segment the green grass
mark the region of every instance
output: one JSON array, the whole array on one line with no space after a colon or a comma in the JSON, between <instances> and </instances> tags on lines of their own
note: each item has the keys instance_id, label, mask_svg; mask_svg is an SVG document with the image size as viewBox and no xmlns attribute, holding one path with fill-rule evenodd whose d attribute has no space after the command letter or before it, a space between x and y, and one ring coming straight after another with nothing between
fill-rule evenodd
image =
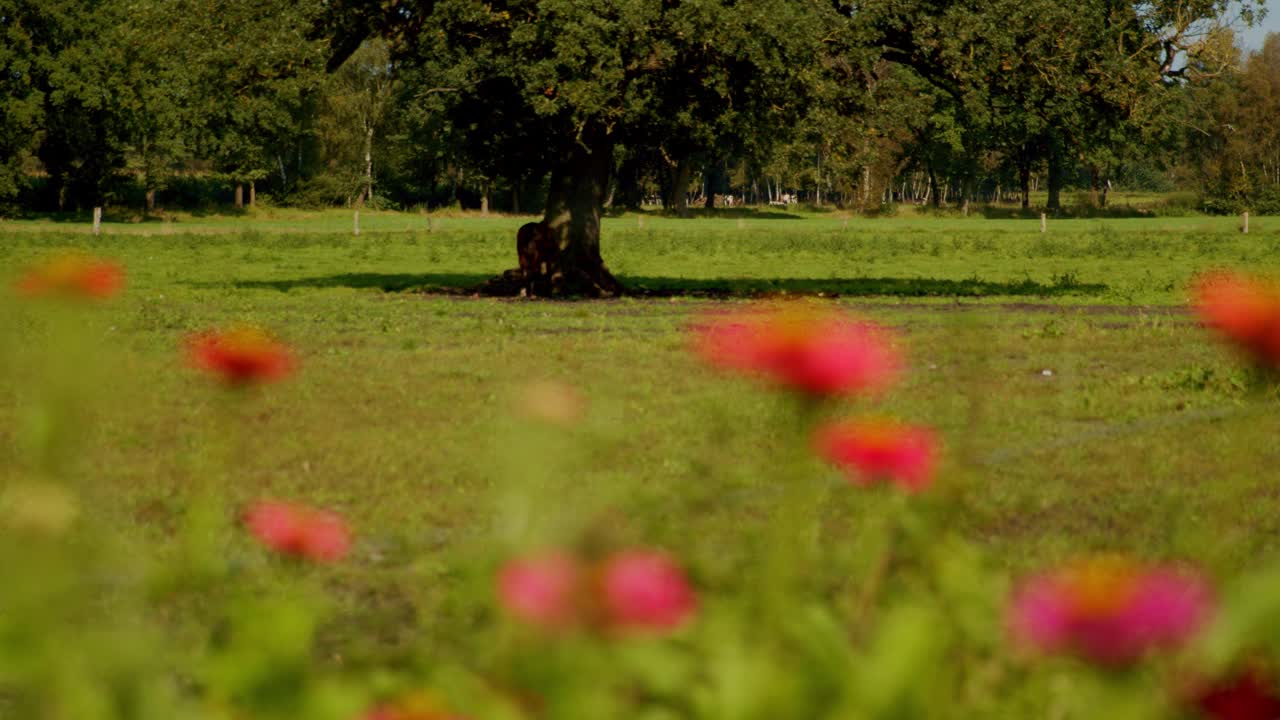
<instances>
[{"instance_id":1,"label":"green grass","mask_svg":"<svg viewBox=\"0 0 1280 720\"><path fill-rule=\"evenodd\" d=\"M501 555L514 531L502 513L512 488L531 477L547 484L533 524L550 539L599 524L621 539L677 549L704 585L730 592L759 548L749 540L779 496L772 474L786 441L784 404L773 393L704 369L688 352L685 330L692 317L725 301L680 296L595 302L508 301L418 291L473 286L514 264L513 236L523 218L445 218L426 231L421 217L371 213L359 239L340 232L344 213L184 221L158 232L155 224L110 225L100 238L56 223L4 223L0 262L15 272L54 248L77 247L118 259L129 269L128 292L92 314L91 333L107 349L88 364L109 373L89 396L95 422L75 438L75 466L113 529L167 555L194 489L215 477L233 506L263 496L297 498L342 510L360 531L355 561L326 573L342 601L341 622L328 641L349 663L405 662L409 641L397 630L412 618L429 645L453 642L475 613L450 602L461 559ZM1280 417L1270 400L1258 399L1239 363L1181 310L1186 279L1203 268L1229 265L1264 270L1280 266L1280 221L1257 220L1249 236L1236 233L1233 219L1063 220L1041 236L1037 221L909 218L847 221L834 217L675 219L631 216L607 220L603 253L628 285L672 292L835 293L840 305L898 329L911 359L911 374L875 408L937 427L947 442L944 482L956 490L960 531L979 542L1002 572L1017 573L1091 549L1194 561L1221 575L1251 566L1280 546L1280 495L1274 487ZM218 390L181 364L179 349L186 333L240 321L269 327L299 349L298 376L250 398L245 409L228 411ZM20 480L32 465L22 449L42 403L34 363L51 349L35 334L41 309L13 303L5 308L8 371L0 381L0 482ZM838 586L865 561L858 540L890 501L850 490L815 462L806 471L833 484L824 512L825 584ZM545 436L512 414L521 387L546 378L580 387L591 406L581 428ZM249 543L235 540L229 553L250 557Z\"/></svg>"}]
</instances>

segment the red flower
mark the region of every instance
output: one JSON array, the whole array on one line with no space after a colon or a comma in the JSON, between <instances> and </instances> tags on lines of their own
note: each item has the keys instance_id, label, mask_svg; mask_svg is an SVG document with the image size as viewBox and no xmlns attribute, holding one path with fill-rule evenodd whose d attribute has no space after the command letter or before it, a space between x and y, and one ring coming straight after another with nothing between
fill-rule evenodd
<instances>
[{"instance_id":1,"label":"red flower","mask_svg":"<svg viewBox=\"0 0 1280 720\"><path fill-rule=\"evenodd\" d=\"M682 569L667 555L656 551L639 550L616 554L610 558L602 569L600 579L603 607L609 624L620 629L665 631L678 628L695 613L697 605L696 598Z\"/></svg>"},{"instance_id":2,"label":"red flower","mask_svg":"<svg viewBox=\"0 0 1280 720\"><path fill-rule=\"evenodd\" d=\"M815 445L820 456L843 469L854 483L865 486L880 481L890 482L909 492L921 492L932 483L936 462L937 442L932 431L924 428L911 427L888 421L868 420L854 420L820 427L815 434Z\"/></svg>"},{"instance_id":3,"label":"red flower","mask_svg":"<svg viewBox=\"0 0 1280 720\"><path fill-rule=\"evenodd\" d=\"M902 365L886 331L872 324L852 319L836 311L812 308L789 307L777 309L713 315L695 328L694 349L714 366L764 377L774 383L816 396L847 395L881 389L893 381Z\"/></svg>"},{"instance_id":4,"label":"red flower","mask_svg":"<svg viewBox=\"0 0 1280 720\"><path fill-rule=\"evenodd\" d=\"M1103 666L1123 666L1136 662L1152 650L1175 647L1189 639L1207 620L1211 604L1208 590L1199 578L1168 569L1142 567L1119 558L1101 557L1075 563L1027 581L1015 595L1010 614L1010 626L1017 640L1044 652L1071 654Z\"/></svg>"},{"instance_id":5,"label":"red flower","mask_svg":"<svg viewBox=\"0 0 1280 720\"><path fill-rule=\"evenodd\" d=\"M1275 684L1267 675L1257 668L1252 668L1203 688L1192 699L1192 703L1203 716L1215 720L1277 720L1280 716L1280 694Z\"/></svg>"},{"instance_id":6,"label":"red flower","mask_svg":"<svg viewBox=\"0 0 1280 720\"><path fill-rule=\"evenodd\" d=\"M187 342L188 359L191 365L212 373L231 385L244 385L256 382L275 380L285 377L294 369L295 361L288 347L272 338L261 329L250 327L243 327L221 332L205 332L189 338Z\"/></svg>"},{"instance_id":7,"label":"red flower","mask_svg":"<svg viewBox=\"0 0 1280 720\"><path fill-rule=\"evenodd\" d=\"M579 620L579 589L582 574L577 561L567 554L554 552L510 561L500 571L497 583L498 598L506 610L512 615L530 624L547 628L563 628Z\"/></svg>"},{"instance_id":8,"label":"red flower","mask_svg":"<svg viewBox=\"0 0 1280 720\"><path fill-rule=\"evenodd\" d=\"M283 502L263 501L254 505L245 512L244 521L251 533L266 546L282 554L319 562L329 562L339 560L349 552L351 541L350 531L342 517L331 512Z\"/></svg>"},{"instance_id":9,"label":"red flower","mask_svg":"<svg viewBox=\"0 0 1280 720\"><path fill-rule=\"evenodd\" d=\"M1261 364L1270 367L1280 367L1280 288L1273 283L1235 273L1218 272L1205 275L1197 280L1193 289L1195 309L1205 324L1242 348Z\"/></svg>"},{"instance_id":10,"label":"red flower","mask_svg":"<svg viewBox=\"0 0 1280 720\"><path fill-rule=\"evenodd\" d=\"M124 277L123 269L117 264L79 253L67 253L55 257L28 271L18 282L16 288L19 294L30 297L53 296L87 299L105 299L114 295L123 287Z\"/></svg>"}]
</instances>

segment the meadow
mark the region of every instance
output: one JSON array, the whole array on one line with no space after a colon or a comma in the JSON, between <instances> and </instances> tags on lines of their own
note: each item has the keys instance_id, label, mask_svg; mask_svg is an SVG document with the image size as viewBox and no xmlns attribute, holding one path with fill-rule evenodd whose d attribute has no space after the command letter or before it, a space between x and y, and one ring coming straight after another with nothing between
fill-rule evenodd
<instances>
[{"instance_id":1,"label":"meadow","mask_svg":"<svg viewBox=\"0 0 1280 720\"><path fill-rule=\"evenodd\" d=\"M938 487L920 511L962 540L976 576L962 593L990 592L983 611L995 614L1016 578L1090 552L1194 565L1220 583L1269 566L1280 544L1276 392L1186 311L1189 280L1207 268L1273 271L1280 265L1280 219L1256 218L1245 236L1234 218L1115 218L1039 220L915 216L868 219L775 210L678 219L649 214L609 217L604 227L604 259L636 296L598 302L479 298L472 289L514 264L514 230L529 218L363 213L357 238L348 212L260 211L241 216L107 224L99 237L77 222L0 221L0 265L9 277L68 247L116 260L127 270L126 290L75 321L90 354L63 352L44 308L15 297L5 298L0 386L0 486L21 486L41 467L41 447L84 494L81 509L117 556L146 567L190 564L192 509L211 496L231 510L264 497L304 501L342 513L355 531L349 559L304 573L263 574L261 550L232 530L234 509L214 532L219 581L147 606L177 638L162 654L177 665L206 653L230 576L261 594L324 591L329 605L308 658L325 673L366 671L361 697L425 681L478 717L622 717L616 707L578 687L572 709L477 700L477 668L493 663L520 677L540 677L532 660L512 661L510 628L493 629L492 568L524 548L585 543L660 547L678 556L712 607L731 608L760 581L751 569L770 553L769 521L798 476L815 484L816 557L797 562L797 598L823 598L852 622L854 640L894 625L893 604L920 584L908 574L884 598L864 591L861 578L879 578L885 529L904 501L893 493L859 492L816 458L793 459L795 409L787 396L713 371L690 352L689 328L709 313L795 296L893 327L910 365L903 381L882 395L847 405L934 427L944 443ZM787 661L736 667L728 649L721 678L688 651L646 645L609 672L639 672L648 691L626 696L634 717L813 717L829 685L803 686L808 711L784 703L798 681L784 678ZM955 706L933 707L929 717L1088 717L1089 682L1064 665L1037 672L996 660L999 634L976 652ZM291 378L234 397L183 363L183 340L198 331L243 323L267 328L296 350L299 366ZM569 387L585 409L568 427L530 419L528 387ZM920 705L885 702L881 712L846 703L823 717L923 717ZM731 627L708 620L698 630L723 648L752 642L751 622ZM548 651L547 666L589 675L590 650ZM769 674L767 699L752 694L755 673ZM77 420L54 423L73 403ZM683 688L719 687L707 697Z\"/></svg>"}]
</instances>

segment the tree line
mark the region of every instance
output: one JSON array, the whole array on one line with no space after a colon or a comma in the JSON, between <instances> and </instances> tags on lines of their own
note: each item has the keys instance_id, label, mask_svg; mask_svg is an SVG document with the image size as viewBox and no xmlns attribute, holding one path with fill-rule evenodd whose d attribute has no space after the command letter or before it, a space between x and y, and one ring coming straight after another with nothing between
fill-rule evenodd
<instances>
[{"instance_id":1,"label":"tree line","mask_svg":"<svg viewBox=\"0 0 1280 720\"><path fill-rule=\"evenodd\" d=\"M1047 209L1059 209L1066 189L1083 189L1093 204L1104 205L1110 187L1195 190L1209 210L1280 205L1280 141L1270 123L1280 84L1280 41L1270 37L1259 52L1242 53L1231 28L1257 19L1262 3L1221 0L847 0L377 0L0 0L0 196L15 210L75 210L103 204L144 208L276 203L302 205L449 206L541 213L587 254L572 261L598 265L598 223L603 207L637 207L650 200L682 213L690 202L775 202L798 199L872 212L899 200L955 207L1010 198L1028 208L1035 189L1047 191Z\"/></svg>"}]
</instances>

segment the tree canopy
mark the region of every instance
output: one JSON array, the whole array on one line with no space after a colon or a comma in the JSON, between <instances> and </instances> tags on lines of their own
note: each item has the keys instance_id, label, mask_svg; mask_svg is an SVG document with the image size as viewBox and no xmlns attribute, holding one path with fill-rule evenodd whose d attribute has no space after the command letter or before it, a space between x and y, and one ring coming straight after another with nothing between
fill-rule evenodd
<instances>
[{"instance_id":1,"label":"tree canopy","mask_svg":"<svg viewBox=\"0 0 1280 720\"><path fill-rule=\"evenodd\" d=\"M565 289L607 293L617 289L600 256L599 219L609 203L637 207L647 199L683 213L689 199L832 202L870 212L905 199L940 206L1017 195L1026 208L1034 188L1048 189L1047 209L1059 208L1064 188L1085 186L1099 204L1112 180L1197 189L1211 208L1254 201L1275 175L1266 149L1276 143L1268 125L1273 43L1246 59L1234 44L1230 26L1255 20L1262 3L1219 0L790 0L328 0L320 4L236 0L0 0L0 195L23 207L68 210L96 205L243 204L261 190L275 202L303 204L448 205L541 212L561 248ZM1228 169L1237 152L1245 168Z\"/></svg>"}]
</instances>

